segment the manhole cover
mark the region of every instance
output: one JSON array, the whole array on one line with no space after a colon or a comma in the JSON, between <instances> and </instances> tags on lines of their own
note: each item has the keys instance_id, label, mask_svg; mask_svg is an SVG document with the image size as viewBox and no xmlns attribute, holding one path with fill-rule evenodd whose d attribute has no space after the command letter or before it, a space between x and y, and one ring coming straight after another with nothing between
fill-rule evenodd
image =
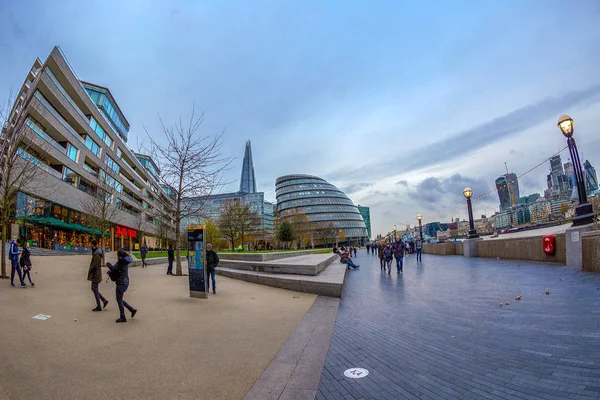
<instances>
[{"instance_id":1,"label":"manhole cover","mask_svg":"<svg viewBox=\"0 0 600 400\"><path fill-rule=\"evenodd\" d=\"M356 379L366 377L369 373L370 372L366 369L362 368L353 368L346 370L344 373L345 376L349 378Z\"/></svg>"}]
</instances>

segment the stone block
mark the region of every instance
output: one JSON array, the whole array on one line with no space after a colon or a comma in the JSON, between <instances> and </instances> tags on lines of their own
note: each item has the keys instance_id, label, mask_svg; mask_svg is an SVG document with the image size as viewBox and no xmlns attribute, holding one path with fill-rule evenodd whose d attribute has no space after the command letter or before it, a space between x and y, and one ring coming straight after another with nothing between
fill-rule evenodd
<instances>
[{"instance_id":1,"label":"stone block","mask_svg":"<svg viewBox=\"0 0 600 400\"><path fill-rule=\"evenodd\" d=\"M582 235L593 230L593 224L579 226L568 228L565 233L566 243L566 265L570 267L581 269L583 265L583 256L582 258L583 249L582 242L583 244Z\"/></svg>"},{"instance_id":2,"label":"stone block","mask_svg":"<svg viewBox=\"0 0 600 400\"><path fill-rule=\"evenodd\" d=\"M600 272L600 231L591 231L582 234L582 270L589 272Z\"/></svg>"}]
</instances>

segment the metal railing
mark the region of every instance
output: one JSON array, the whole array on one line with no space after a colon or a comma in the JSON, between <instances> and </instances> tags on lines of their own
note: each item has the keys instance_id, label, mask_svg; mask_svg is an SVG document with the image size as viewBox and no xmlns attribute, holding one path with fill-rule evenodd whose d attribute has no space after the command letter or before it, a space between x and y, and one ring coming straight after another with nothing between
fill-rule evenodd
<instances>
[{"instance_id":1,"label":"metal railing","mask_svg":"<svg viewBox=\"0 0 600 400\"><path fill-rule=\"evenodd\" d=\"M24 150L20 149L17 154L23 159L57 178L62 180L62 174L55 170Z\"/></svg>"},{"instance_id":2,"label":"metal railing","mask_svg":"<svg viewBox=\"0 0 600 400\"><path fill-rule=\"evenodd\" d=\"M79 141L85 145L85 141L70 125L54 108L44 97L37 89L34 95L36 98L55 118L64 126L66 130L79 140Z\"/></svg>"},{"instance_id":3,"label":"metal railing","mask_svg":"<svg viewBox=\"0 0 600 400\"><path fill-rule=\"evenodd\" d=\"M67 150L66 148L62 146L45 132L34 129L28 124L27 125L28 117L25 124L28 128L30 130L35 134L43 139L57 149L61 154L66 155ZM35 124L32 120L31 123Z\"/></svg>"}]
</instances>

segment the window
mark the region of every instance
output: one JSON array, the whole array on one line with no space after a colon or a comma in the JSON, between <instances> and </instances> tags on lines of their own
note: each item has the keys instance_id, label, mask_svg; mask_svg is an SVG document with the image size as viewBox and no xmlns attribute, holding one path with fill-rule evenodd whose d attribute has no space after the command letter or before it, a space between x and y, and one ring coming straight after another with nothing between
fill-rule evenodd
<instances>
[{"instance_id":1,"label":"window","mask_svg":"<svg viewBox=\"0 0 600 400\"><path fill-rule=\"evenodd\" d=\"M120 158L122 158L122 151L118 146L116 152L117 153L117 157Z\"/></svg>"},{"instance_id":2,"label":"window","mask_svg":"<svg viewBox=\"0 0 600 400\"><path fill-rule=\"evenodd\" d=\"M120 168L120 166L116 163L114 159L107 155L105 155L104 160L105 164L110 168L117 174L119 174Z\"/></svg>"},{"instance_id":3,"label":"window","mask_svg":"<svg viewBox=\"0 0 600 400\"><path fill-rule=\"evenodd\" d=\"M71 143L68 143L67 146L67 151L66 153L67 155L72 161L77 162L78 156L78 149L74 147Z\"/></svg>"},{"instance_id":4,"label":"window","mask_svg":"<svg viewBox=\"0 0 600 400\"><path fill-rule=\"evenodd\" d=\"M86 136L86 140L85 143L87 148L95 155L99 157L100 149L99 145L95 142L88 136Z\"/></svg>"},{"instance_id":5,"label":"window","mask_svg":"<svg viewBox=\"0 0 600 400\"><path fill-rule=\"evenodd\" d=\"M79 183L79 176L67 167L63 167L63 181L75 187L78 187Z\"/></svg>"},{"instance_id":6,"label":"window","mask_svg":"<svg viewBox=\"0 0 600 400\"><path fill-rule=\"evenodd\" d=\"M110 137L97 122L91 115L90 117L90 125L91 127L100 139L105 142L108 146L112 148L113 144L113 140Z\"/></svg>"},{"instance_id":7,"label":"window","mask_svg":"<svg viewBox=\"0 0 600 400\"><path fill-rule=\"evenodd\" d=\"M84 162L83 168L90 173L95 176L98 176L98 169L95 167L86 162Z\"/></svg>"},{"instance_id":8,"label":"window","mask_svg":"<svg viewBox=\"0 0 600 400\"><path fill-rule=\"evenodd\" d=\"M122 193L123 189L123 185L110 175L106 173L105 172L104 170L100 170L100 177L110 186L114 188L117 192Z\"/></svg>"}]
</instances>

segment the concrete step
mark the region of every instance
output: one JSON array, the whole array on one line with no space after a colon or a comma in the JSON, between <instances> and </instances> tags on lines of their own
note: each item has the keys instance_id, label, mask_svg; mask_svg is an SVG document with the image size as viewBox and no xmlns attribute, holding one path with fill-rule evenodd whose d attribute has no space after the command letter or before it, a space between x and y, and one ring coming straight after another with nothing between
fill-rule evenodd
<instances>
[{"instance_id":1,"label":"concrete step","mask_svg":"<svg viewBox=\"0 0 600 400\"><path fill-rule=\"evenodd\" d=\"M322 272L328 266L339 258L336 254L313 254L266 261L248 261L225 259L221 258L219 266L227 268L250 271L263 272L279 274L310 275L315 276Z\"/></svg>"}]
</instances>

